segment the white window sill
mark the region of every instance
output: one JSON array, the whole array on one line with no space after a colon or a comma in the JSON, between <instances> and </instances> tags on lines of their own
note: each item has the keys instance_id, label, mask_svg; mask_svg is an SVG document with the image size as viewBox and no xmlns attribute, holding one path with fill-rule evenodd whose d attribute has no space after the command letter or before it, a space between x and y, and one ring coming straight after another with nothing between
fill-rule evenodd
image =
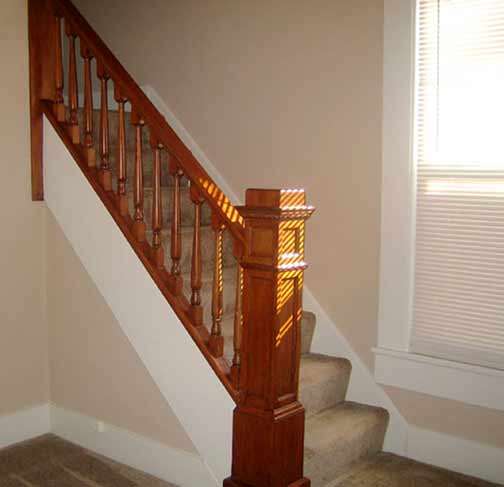
<instances>
[{"instance_id":1,"label":"white window sill","mask_svg":"<svg viewBox=\"0 0 504 487\"><path fill-rule=\"evenodd\" d=\"M378 383L449 399L460 401L471 404L500 410L504 410L504 371L457 362L450 361L412 353L382 348L374 348L375 358L375 378Z\"/></svg>"}]
</instances>

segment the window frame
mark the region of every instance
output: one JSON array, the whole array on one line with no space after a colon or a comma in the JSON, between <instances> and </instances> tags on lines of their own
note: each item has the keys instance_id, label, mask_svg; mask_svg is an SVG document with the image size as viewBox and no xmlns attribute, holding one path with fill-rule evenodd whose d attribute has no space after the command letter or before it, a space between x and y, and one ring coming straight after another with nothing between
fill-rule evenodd
<instances>
[{"instance_id":1,"label":"window frame","mask_svg":"<svg viewBox=\"0 0 504 487\"><path fill-rule=\"evenodd\" d=\"M379 383L481 406L504 410L504 371L411 353L410 346L414 284L415 202L414 131L415 59L416 0L384 0L383 69L381 236L380 261L380 282L377 347L373 349L375 356L375 378Z\"/></svg>"}]
</instances>

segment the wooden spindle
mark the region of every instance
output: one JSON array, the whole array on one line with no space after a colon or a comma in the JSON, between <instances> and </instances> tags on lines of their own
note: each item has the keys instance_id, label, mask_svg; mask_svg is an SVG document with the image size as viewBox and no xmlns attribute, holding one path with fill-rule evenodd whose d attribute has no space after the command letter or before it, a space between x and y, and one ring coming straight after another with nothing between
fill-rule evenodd
<instances>
[{"instance_id":1,"label":"wooden spindle","mask_svg":"<svg viewBox=\"0 0 504 487\"><path fill-rule=\"evenodd\" d=\"M101 160L99 174L99 180L102 186L106 191L110 191L112 188L112 178L109 160L109 127L108 104L108 89L107 84L110 77L102 65L98 60L97 65L97 75L100 80L101 99L100 106L100 135L99 139L100 147L100 156Z\"/></svg>"},{"instance_id":2,"label":"wooden spindle","mask_svg":"<svg viewBox=\"0 0 504 487\"><path fill-rule=\"evenodd\" d=\"M152 227L153 235L152 239L151 258L155 266L159 268L164 268L164 251L162 245L162 210L161 187L161 150L163 149L163 145L155 138L151 138L151 143L154 153L153 180L153 191L152 214Z\"/></svg>"},{"instance_id":3,"label":"wooden spindle","mask_svg":"<svg viewBox=\"0 0 504 487\"><path fill-rule=\"evenodd\" d=\"M183 175L183 171L178 167L177 162L174 158L171 158L170 163L170 173L172 174L174 182L173 191L173 209L171 231L171 257L172 263L170 272L172 277L172 293L179 294L182 290L182 283L181 268L180 264L182 248L181 227L181 213L180 190L181 179Z\"/></svg>"},{"instance_id":4,"label":"wooden spindle","mask_svg":"<svg viewBox=\"0 0 504 487\"><path fill-rule=\"evenodd\" d=\"M221 327L221 323L223 312L223 234L225 227L221 220L215 215L212 216L212 227L215 233L215 259L213 276L212 297L212 321L211 334L209 340L209 347L210 351L214 357L222 357L223 353L224 343Z\"/></svg>"},{"instance_id":5,"label":"wooden spindle","mask_svg":"<svg viewBox=\"0 0 504 487\"><path fill-rule=\"evenodd\" d=\"M91 167L95 167L96 163L96 151L93 142L93 98L92 89L91 66L91 61L94 56L88 47L81 41L81 55L84 60L84 81L85 85L84 96L84 149L86 154L88 166Z\"/></svg>"},{"instance_id":6,"label":"wooden spindle","mask_svg":"<svg viewBox=\"0 0 504 487\"><path fill-rule=\"evenodd\" d=\"M190 192L190 196L194 206L194 223L191 270L191 290L192 290L190 302L192 315L195 326L201 326L203 323L203 309L201 305L202 271L201 231L201 217L202 205L204 201L200 193L194 185L191 185Z\"/></svg>"},{"instance_id":7,"label":"wooden spindle","mask_svg":"<svg viewBox=\"0 0 504 487\"><path fill-rule=\"evenodd\" d=\"M231 369L231 379L235 387L239 390L240 382L241 360L242 325L243 324L242 309L243 276L243 270L240 263L242 252L241 246L240 248L235 250L235 254L237 257L237 272L236 295L235 299L234 322L233 347L234 350Z\"/></svg>"},{"instance_id":8,"label":"wooden spindle","mask_svg":"<svg viewBox=\"0 0 504 487\"><path fill-rule=\"evenodd\" d=\"M62 45L61 16L55 15L56 32L55 47L55 93L53 109L58 122L65 122L65 108L63 92L64 88L64 79Z\"/></svg>"},{"instance_id":9,"label":"wooden spindle","mask_svg":"<svg viewBox=\"0 0 504 487\"><path fill-rule=\"evenodd\" d=\"M127 98L121 93L116 84L115 91L115 99L118 104L118 122L117 145L117 159L118 171L117 194L116 199L118 208L121 216L128 216L128 203L126 191L127 175L126 150L125 125L125 105Z\"/></svg>"},{"instance_id":10,"label":"wooden spindle","mask_svg":"<svg viewBox=\"0 0 504 487\"><path fill-rule=\"evenodd\" d=\"M69 108L70 112L69 119L67 123L69 132L73 143L76 144L80 144L80 133L78 117L78 84L77 79L76 56L75 47L76 35L73 30L71 24L67 21L65 21L65 28L69 43Z\"/></svg>"},{"instance_id":11,"label":"wooden spindle","mask_svg":"<svg viewBox=\"0 0 504 487\"><path fill-rule=\"evenodd\" d=\"M134 173L134 218L132 230L135 237L139 242L143 242L145 239L145 232L146 226L144 220L144 193L143 170L143 151L142 130L145 122L138 112L132 108L131 117L131 122L135 127L135 150Z\"/></svg>"}]
</instances>

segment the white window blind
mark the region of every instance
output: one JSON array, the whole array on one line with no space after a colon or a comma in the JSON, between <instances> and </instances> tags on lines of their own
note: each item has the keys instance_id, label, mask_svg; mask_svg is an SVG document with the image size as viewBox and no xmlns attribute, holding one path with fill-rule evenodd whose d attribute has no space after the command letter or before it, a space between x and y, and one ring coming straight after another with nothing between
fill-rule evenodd
<instances>
[{"instance_id":1,"label":"white window blind","mask_svg":"<svg viewBox=\"0 0 504 487\"><path fill-rule=\"evenodd\" d=\"M418 0L417 31L415 137L416 197L415 286L411 351L464 362L504 369L504 0Z\"/></svg>"}]
</instances>

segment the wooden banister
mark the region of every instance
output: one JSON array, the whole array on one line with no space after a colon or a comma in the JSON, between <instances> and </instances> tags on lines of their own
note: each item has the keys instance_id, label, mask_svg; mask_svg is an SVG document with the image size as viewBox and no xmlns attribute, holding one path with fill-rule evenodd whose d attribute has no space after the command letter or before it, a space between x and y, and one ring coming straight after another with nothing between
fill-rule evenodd
<instances>
[{"instance_id":1,"label":"wooden banister","mask_svg":"<svg viewBox=\"0 0 504 487\"><path fill-rule=\"evenodd\" d=\"M185 175L200 191L212 210L218 213L236 239L244 241L243 226L243 221L239 213L181 140L137 84L72 3L68 0L53 0L64 18L71 19L73 31L83 41L93 54L102 64L104 69L113 80L115 85L137 110L141 112L146 123L155 137L176 160Z\"/></svg>"},{"instance_id":2,"label":"wooden banister","mask_svg":"<svg viewBox=\"0 0 504 487\"><path fill-rule=\"evenodd\" d=\"M303 190L247 190L245 207L234 207L142 91L69 0L29 0L31 125L32 131L32 188L34 200L43 198L42 171L42 113L46 116L153 279L237 405L234 415L232 476L224 482L227 487L299 487L310 485L303 475L304 409L297 400L299 375L301 302L304 264L304 224L314 209L306 205ZM202 294L202 208L205 202L211 211L215 248L211 299L211 323L204 324ZM234 300L232 354L225 353L223 332L224 300L224 234L231 236L237 265ZM189 296L184 295L182 271L188 252L182 249L182 185L189 180L190 200L194 205L194 220L183 228L193 230ZM150 227L153 237L148 239L144 210L144 176L143 129L148 130L153 155ZM117 111L116 164L110 164L108 81L113 85ZM99 141L94 141L91 62L94 58L101 91ZM84 64L84 86L83 139L79 128L76 45L78 39ZM69 49L68 86L69 111L64 105L63 86L62 42L66 37ZM172 176L170 222L163 221L163 203L167 172ZM128 153L125 103L131 104L131 123L134 128L134 154ZM127 156L134 158L132 191L133 207L131 216L128 206ZM171 224L169 255L172 264L166 267L163 236ZM95 164L96 147L100 156L100 165ZM112 191L112 180L117 182L116 191ZM62 21L66 36L61 35Z\"/></svg>"}]
</instances>

